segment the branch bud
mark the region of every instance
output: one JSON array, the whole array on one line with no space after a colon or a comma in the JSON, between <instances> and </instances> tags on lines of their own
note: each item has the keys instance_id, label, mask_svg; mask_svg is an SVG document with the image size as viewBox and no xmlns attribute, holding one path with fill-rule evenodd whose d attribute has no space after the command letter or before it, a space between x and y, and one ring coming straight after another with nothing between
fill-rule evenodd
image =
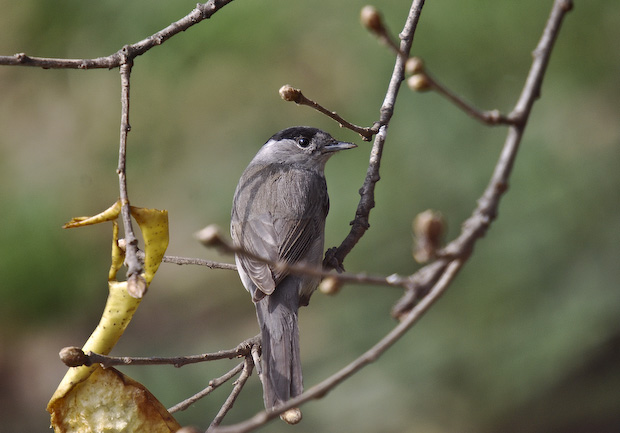
<instances>
[{"instance_id":1,"label":"branch bud","mask_svg":"<svg viewBox=\"0 0 620 433\"><path fill-rule=\"evenodd\" d=\"M430 89L431 85L429 80L425 73L418 73L413 75L407 79L407 84L410 89L416 91L426 91Z\"/></svg>"},{"instance_id":2,"label":"branch bud","mask_svg":"<svg viewBox=\"0 0 620 433\"><path fill-rule=\"evenodd\" d=\"M280 95L283 100L297 103L301 102L302 94L300 89L296 89L289 85L283 85L279 90Z\"/></svg>"},{"instance_id":3,"label":"branch bud","mask_svg":"<svg viewBox=\"0 0 620 433\"><path fill-rule=\"evenodd\" d=\"M418 74L424 72L424 63L422 59L418 57L414 56L407 59L405 66L405 70L407 74L412 75Z\"/></svg>"},{"instance_id":4,"label":"branch bud","mask_svg":"<svg viewBox=\"0 0 620 433\"><path fill-rule=\"evenodd\" d=\"M220 229L216 224L212 224L207 226L195 234L195 237L204 245L208 247L219 246L224 244Z\"/></svg>"},{"instance_id":5,"label":"branch bud","mask_svg":"<svg viewBox=\"0 0 620 433\"><path fill-rule=\"evenodd\" d=\"M438 249L441 247L445 230L445 221L441 213L429 209L417 215L413 222L413 228L415 239L415 246L413 256L418 263L424 263L434 258Z\"/></svg>"},{"instance_id":6,"label":"branch bud","mask_svg":"<svg viewBox=\"0 0 620 433\"><path fill-rule=\"evenodd\" d=\"M360 18L362 25L372 32L378 35L382 35L385 34L385 29L381 15L377 9L374 6L368 5L363 7L360 14Z\"/></svg>"},{"instance_id":7,"label":"branch bud","mask_svg":"<svg viewBox=\"0 0 620 433\"><path fill-rule=\"evenodd\" d=\"M81 348L77 347L65 347L59 352L59 356L62 362L68 367L76 367L84 365L91 365L90 361L87 355L83 352Z\"/></svg>"},{"instance_id":8,"label":"branch bud","mask_svg":"<svg viewBox=\"0 0 620 433\"><path fill-rule=\"evenodd\" d=\"M292 425L296 424L300 422L302 418L302 413L300 409L298 408L293 408L286 411L280 415L280 418L288 424Z\"/></svg>"},{"instance_id":9,"label":"branch bud","mask_svg":"<svg viewBox=\"0 0 620 433\"><path fill-rule=\"evenodd\" d=\"M336 277L332 276L328 276L324 278L319 287L319 289L323 294L330 295L334 295L338 293L342 287L342 282Z\"/></svg>"},{"instance_id":10,"label":"branch bud","mask_svg":"<svg viewBox=\"0 0 620 433\"><path fill-rule=\"evenodd\" d=\"M127 291L129 295L136 299L142 299L146 293L148 288L146 282L145 278L141 275L132 275L128 278L127 285Z\"/></svg>"}]
</instances>

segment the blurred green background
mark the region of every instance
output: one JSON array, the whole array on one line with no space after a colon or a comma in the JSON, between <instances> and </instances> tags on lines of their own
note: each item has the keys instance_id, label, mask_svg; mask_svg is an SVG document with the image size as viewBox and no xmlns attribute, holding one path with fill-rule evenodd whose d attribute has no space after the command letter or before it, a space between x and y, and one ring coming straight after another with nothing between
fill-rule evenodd
<instances>
[{"instance_id":1,"label":"blurred green background","mask_svg":"<svg viewBox=\"0 0 620 433\"><path fill-rule=\"evenodd\" d=\"M446 295L409 334L379 360L323 398L304 407L305 419L296 432L620 432L620 103L620 3L613 0L578 1L563 25L543 86L542 98L536 103L498 220ZM138 58L133 69L128 164L129 193L134 205L169 209L171 226L170 254L231 261L198 245L192 234L209 223L228 227L231 198L239 176L260 145L273 133L292 124L315 125L361 147L335 157L326 167L332 207L327 226L327 246L337 245L349 231L371 146L310 109L281 101L276 91L289 83L356 124L369 125L376 120L393 65L393 56L359 25L358 14L365 1L235 1L207 20ZM118 199L117 156L120 111L118 70L47 70L3 66L0 71L0 432L48 432L49 417L44 407L66 370L56 355L62 346L82 344L96 325L106 297L110 236L109 224L64 232L60 227L73 216L96 214ZM449 223L449 238L455 236L487 183L507 130L481 126L434 93L416 94L402 87L389 135L369 231L345 262L349 271L410 274L417 268L411 257L411 220L427 207L442 211ZM509 111L517 98L553 1L428 1L423 11L413 50L439 80L481 108ZM199 353L231 347L258 332L251 301L233 272L163 264L135 318L113 354L149 356ZM195 2L104 1L0 1L0 53L70 58L101 57L144 38L190 12ZM301 313L302 353L307 388L347 364L394 326L388 310L401 293L387 288L349 286L334 298L317 293ZM131 367L122 370L148 386L168 407L201 389L235 363L222 361L189 367ZM176 418L206 428L231 387L226 386ZM260 387L255 374L226 421L240 421L261 409ZM375 2L395 35L403 26L409 1ZM292 431L278 420L263 431Z\"/></svg>"}]
</instances>

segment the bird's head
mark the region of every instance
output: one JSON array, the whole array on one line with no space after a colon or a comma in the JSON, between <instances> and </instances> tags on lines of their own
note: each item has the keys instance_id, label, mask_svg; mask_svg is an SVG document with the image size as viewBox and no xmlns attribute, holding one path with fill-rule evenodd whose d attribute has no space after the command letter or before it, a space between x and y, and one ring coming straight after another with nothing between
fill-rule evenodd
<instances>
[{"instance_id":1,"label":"bird's head","mask_svg":"<svg viewBox=\"0 0 620 433\"><path fill-rule=\"evenodd\" d=\"M336 152L357 147L354 143L338 141L326 132L316 128L304 126L297 126L285 129L275 134L266 142L258 153L255 160L266 163L270 163L293 164L312 169L322 170L330 157Z\"/></svg>"}]
</instances>

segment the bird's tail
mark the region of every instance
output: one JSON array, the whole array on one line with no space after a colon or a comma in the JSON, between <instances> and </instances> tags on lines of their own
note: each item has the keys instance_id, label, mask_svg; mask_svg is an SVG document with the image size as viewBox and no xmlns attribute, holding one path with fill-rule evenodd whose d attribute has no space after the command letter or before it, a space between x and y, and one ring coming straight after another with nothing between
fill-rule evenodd
<instances>
[{"instance_id":1,"label":"bird's tail","mask_svg":"<svg viewBox=\"0 0 620 433\"><path fill-rule=\"evenodd\" d=\"M264 403L267 410L271 409L302 393L303 391L301 362L300 357L298 320L297 315L299 303L299 298L294 278L290 276L281 282L273 293L256 302L257 317L261 328L262 344L261 366L259 373L263 388Z\"/></svg>"}]
</instances>

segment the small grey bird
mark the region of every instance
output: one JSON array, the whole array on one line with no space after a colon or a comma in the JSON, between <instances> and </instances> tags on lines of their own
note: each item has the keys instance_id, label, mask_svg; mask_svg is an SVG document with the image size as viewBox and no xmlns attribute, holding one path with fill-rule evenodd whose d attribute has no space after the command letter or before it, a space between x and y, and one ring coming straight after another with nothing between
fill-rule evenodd
<instances>
[{"instance_id":1,"label":"small grey bird","mask_svg":"<svg viewBox=\"0 0 620 433\"><path fill-rule=\"evenodd\" d=\"M352 143L337 141L324 131L310 127L300 126L285 129L272 136L262 147L242 174L234 195L231 219L231 234L234 244L269 261L320 267L324 251L324 229L329 207L329 201L324 171L325 163L336 151L358 147ZM269 410L302 393L302 373L299 350L298 307L306 305L320 281L318 277L293 274L238 253L235 258L242 283L252 296L261 330L262 342L261 365L257 367L262 382L265 408Z\"/></svg>"}]
</instances>

